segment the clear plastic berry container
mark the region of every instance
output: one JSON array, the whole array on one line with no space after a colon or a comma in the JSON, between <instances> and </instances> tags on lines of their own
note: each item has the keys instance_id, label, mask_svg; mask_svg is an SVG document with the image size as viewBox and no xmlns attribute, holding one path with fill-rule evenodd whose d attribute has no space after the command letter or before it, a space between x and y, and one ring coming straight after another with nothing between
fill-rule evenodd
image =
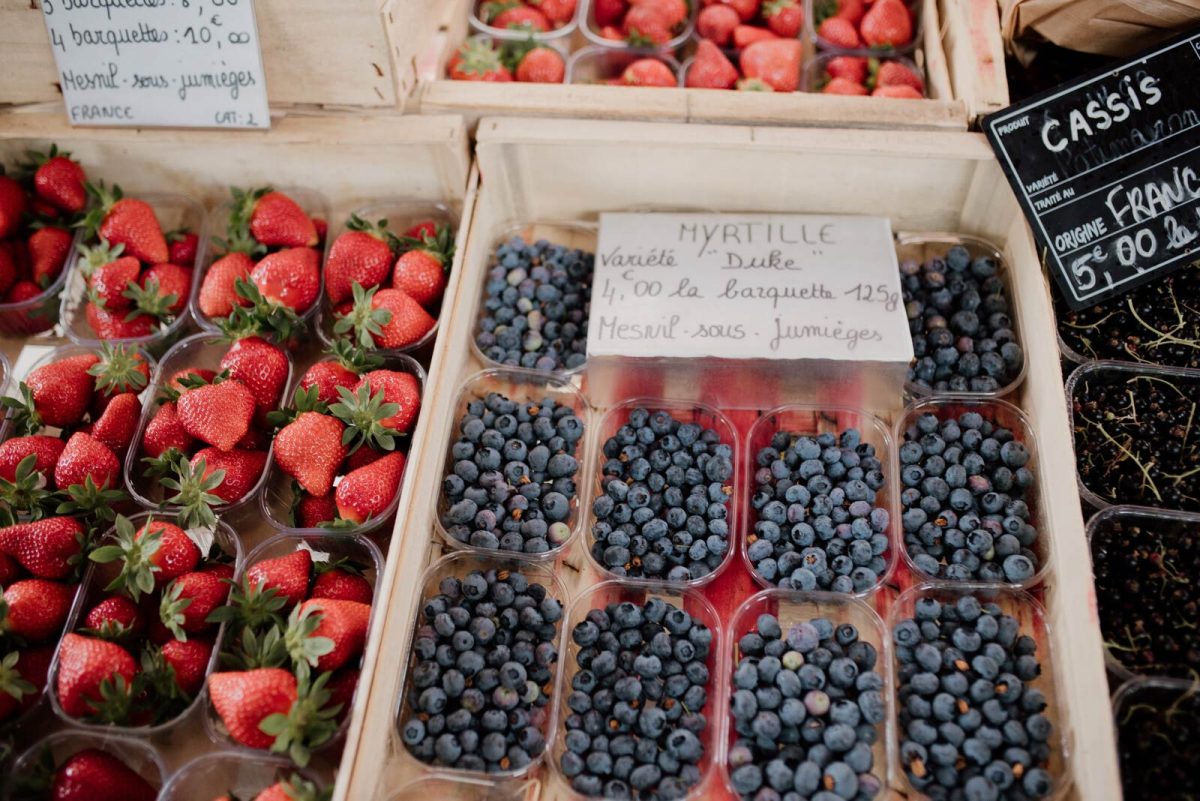
<instances>
[{"instance_id":1,"label":"clear plastic berry container","mask_svg":"<svg viewBox=\"0 0 1200 801\"><path fill-rule=\"evenodd\" d=\"M134 500L144 507L164 514L175 515L181 507L166 502L167 492L158 481L144 475L141 444L148 425L162 404L161 391L175 373L186 368L202 368L220 372L220 361L231 346L218 336L208 333L198 333L181 340L163 355L151 378L151 393L144 404L137 431L124 463L125 482ZM262 488L268 473L265 469L254 486L236 502L217 505L213 509L220 514L230 514L246 507L255 499ZM284 382L279 403L283 402L287 387L292 383L293 361L288 354L288 374ZM271 464L271 446L267 447L267 463Z\"/></svg>"},{"instance_id":2,"label":"clear plastic berry container","mask_svg":"<svg viewBox=\"0 0 1200 801\"><path fill-rule=\"evenodd\" d=\"M1092 556L1092 572L1094 577L1100 557L1097 553L1096 536L1129 524L1153 529L1153 533L1164 539L1175 538L1187 532L1200 531L1200 514L1138 506L1117 505L1106 507L1091 517L1086 526L1086 532ZM1132 648L1119 648L1105 638L1105 662L1107 670L1121 681L1150 676L1153 672L1129 666L1119 655L1122 650L1132 650ZM1115 549L1107 556L1111 559L1119 559L1124 555ZM1154 543L1147 540L1146 547L1153 549Z\"/></svg>"},{"instance_id":3,"label":"clear plastic berry container","mask_svg":"<svg viewBox=\"0 0 1200 801\"><path fill-rule=\"evenodd\" d=\"M888 581L898 562L898 541L900 537L899 484L895 463L892 433L882 420L862 410L851 407L821 406L796 404L778 407L760 416L749 431L743 463L749 471L757 470L756 458L759 451L768 446L775 432L786 431L793 435L814 436L827 432L838 436L847 429L856 427L861 433L863 442L876 446L876 456L883 465L885 484L878 492L875 505L886 510L890 516L886 534L889 540L888 551L883 555L888 566L869 589L851 594L860 598L872 594ZM750 502L756 488L752 473L743 483L743 502L739 507L744 510L739 548L743 564L759 585L768 589L776 588L776 584L765 579L753 564L748 552L748 542L758 518Z\"/></svg>"},{"instance_id":4,"label":"clear plastic berry container","mask_svg":"<svg viewBox=\"0 0 1200 801\"><path fill-rule=\"evenodd\" d=\"M586 5L587 0L580 0L571 19L557 27L544 32L525 29L513 29L497 27L486 22L481 15L481 7L488 4L486 0L472 0L469 21L471 28L496 39L514 41L555 42L569 38L577 29L582 6Z\"/></svg>"},{"instance_id":5,"label":"clear plastic berry container","mask_svg":"<svg viewBox=\"0 0 1200 801\"><path fill-rule=\"evenodd\" d=\"M635 61L647 58L652 58L665 64L676 77L677 85L682 87L684 79L684 70L676 59L668 52L647 51L642 49L629 48L621 43L616 43L609 45L592 45L577 50L568 61L565 82L571 84L607 84L618 79L626 68Z\"/></svg>"},{"instance_id":6,"label":"clear plastic berry container","mask_svg":"<svg viewBox=\"0 0 1200 801\"><path fill-rule=\"evenodd\" d=\"M64 711L58 698L57 683L59 659L57 652L48 674L47 686L50 705L57 717L67 725L100 734L115 732L142 737L149 737L169 732L192 719L201 702L203 690L199 691L186 708L170 719L153 725L137 725L119 726L89 722L71 716ZM93 606L112 593L106 591L105 586L120 572L117 563L102 564L90 563L86 566L80 588L66 625L66 631L74 632L83 628L84 619ZM239 535L228 523L219 519L213 532L211 558L219 552L232 561L235 574L242 569L244 553ZM142 512L129 517L136 532L153 520L176 523L172 516L150 512ZM218 645L224 635L225 624L216 627L212 635L214 645L205 672L205 679L218 667ZM145 635L121 644L134 656L135 661L139 661L139 650ZM115 528L109 528L100 544L115 536Z\"/></svg>"},{"instance_id":7,"label":"clear plastic berry container","mask_svg":"<svg viewBox=\"0 0 1200 801\"><path fill-rule=\"evenodd\" d=\"M0 302L0 336L20 338L52 331L60 321L60 296L65 285L73 256L83 238L83 229L77 229L73 234L70 248L63 267L56 278L39 294L21 301Z\"/></svg>"},{"instance_id":8,"label":"clear plastic berry container","mask_svg":"<svg viewBox=\"0 0 1200 801\"><path fill-rule=\"evenodd\" d=\"M209 243L201 268L194 272L188 311L200 328L207 332L221 333L220 321L208 317L199 308L200 291L205 277L214 262L226 254L216 241L227 239L227 227L233 208L233 201L226 200L207 216L207 232L201 237ZM291 187L275 187L276 191L280 191L295 201L310 218L328 222L330 218L328 202L322 194L312 189ZM323 270L319 270L319 287L317 299L310 308L298 314L302 323L310 329L319 311L324 293ZM323 267L332 238L327 230L325 237L316 247L319 256L318 263ZM303 338L305 332L301 332L298 337Z\"/></svg>"},{"instance_id":9,"label":"clear plastic berry container","mask_svg":"<svg viewBox=\"0 0 1200 801\"><path fill-rule=\"evenodd\" d=\"M160 355L186 332L191 318L186 298L184 307L169 324L157 326L157 330L149 336L104 340L93 330L86 316L87 294L87 279L83 276L81 255L76 248L68 258L66 283L61 302L60 319L66 335L75 343L97 347L101 341L132 343ZM206 218L203 206L191 197L170 193L149 193L136 196L152 207L163 231L185 230L199 236L194 263L190 266L192 283L206 259L209 242L206 236ZM90 241L80 241L80 245L98 245L99 236Z\"/></svg>"},{"instance_id":10,"label":"clear plastic berry container","mask_svg":"<svg viewBox=\"0 0 1200 801\"><path fill-rule=\"evenodd\" d=\"M424 201L394 198L377 201L359 207L350 213L370 223L387 220L387 230L400 237L412 226L424 220L431 220L440 225L450 226L453 235L461 220L448 205ZM333 309L329 302L322 283L316 327L319 338L326 345L332 345L335 340L353 337L353 333L337 334L333 331L336 319ZM403 348L393 351L389 349L378 349L378 353L409 353L420 350L430 345L435 339L439 330L442 304L440 300L434 307L427 309L436 322L434 326L419 340ZM331 226L327 236L328 243L322 264L323 277L330 250L338 237L349 230L346 226L347 218L339 221L337 227ZM391 285L390 273L385 283Z\"/></svg>"},{"instance_id":11,"label":"clear plastic berry container","mask_svg":"<svg viewBox=\"0 0 1200 801\"><path fill-rule=\"evenodd\" d=\"M728 675L724 672L727 659L724 640L725 628L715 608L701 593L694 589L646 582L636 584L625 580L605 580L581 591L573 600L566 615L564 633L566 648L559 658L563 666L554 713L558 728L551 754L555 780L559 786L557 796L575 801L593 801L597 797L584 795L574 790L561 768L560 761L566 749L566 719L571 713L567 703L573 678L578 669L577 656L580 650L572 635L575 627L585 619L589 611L604 608L610 604L629 602L642 606L651 598L657 598L685 611L695 620L713 632L713 638L706 664L708 669L707 702L702 710L689 710L705 714L707 726L699 736L703 746L703 754L698 764L702 776L681 801L697 801L708 796L714 782L719 780L715 774L717 762L723 759L722 716L725 712Z\"/></svg>"},{"instance_id":12,"label":"clear plastic berry container","mask_svg":"<svg viewBox=\"0 0 1200 801\"><path fill-rule=\"evenodd\" d=\"M421 575L412 640L407 646L402 689L397 699L394 726L395 750L409 766L417 766L424 776L438 775L488 784L497 781L510 781L530 776L537 771L555 743L557 719L554 713L565 663L569 593L554 565L514 555L461 552L455 552L444 556L431 564ZM563 615L558 622L554 645L558 653L558 661L551 671L552 676L547 703L534 712L534 718L545 739L546 748L525 767L493 772L485 772L430 765L416 759L399 737L404 724L414 713L411 701L413 670L416 664L414 645L422 625L422 609L425 600L438 595L440 582L447 578L462 579L474 571L505 571L522 575L531 583L538 583L547 589L547 596L557 599L563 605Z\"/></svg>"},{"instance_id":13,"label":"clear plastic berry container","mask_svg":"<svg viewBox=\"0 0 1200 801\"><path fill-rule=\"evenodd\" d=\"M379 582L384 570L384 558L378 547L367 537L356 534L327 534L281 533L267 539L250 550L233 579L236 584L240 584L248 569L262 561L282 557L301 549L310 550L314 564L347 560L361 569L361 574L373 587L372 611L368 631L381 611L380 589ZM231 738L209 697L206 684L202 716L203 728L209 738L221 748L261 758L266 752L239 743ZM336 732L328 741L311 750L316 753L342 747L354 708L362 702L367 691L360 680L354 691L351 703L338 714L340 718ZM230 628L223 632L216 650L221 651L232 647L237 632ZM364 665L369 654L363 654ZM215 672L225 672L219 668Z\"/></svg>"},{"instance_id":14,"label":"clear plastic berry container","mask_svg":"<svg viewBox=\"0 0 1200 801\"><path fill-rule=\"evenodd\" d=\"M966 249L972 258L987 257L993 259L998 266L997 275L1001 278L1009 305L1008 315L1011 320L1017 343L1024 350L1027 342L1012 280L1011 270L998 247L986 240L971 236L951 233L917 233L901 232L896 235L897 260L901 262L911 259L921 263L930 259L944 257L949 248L960 245ZM1003 398L1014 394L1025 378L1028 364L1028 354L1023 354L1022 364L1013 378L993 392L940 392L920 385L912 381L905 381L906 394L913 398L943 395L962 395L986 398Z\"/></svg>"},{"instance_id":15,"label":"clear plastic berry container","mask_svg":"<svg viewBox=\"0 0 1200 801\"><path fill-rule=\"evenodd\" d=\"M487 314L486 308L488 273L496 263L495 253L499 246L515 237L519 237L529 244L543 240L566 247L594 253L596 249L599 229L598 224L591 224L568 222L533 222L507 225L500 228L492 238L493 246L489 254L487 269L479 271L483 274L475 291L477 296L476 307L471 337L471 349L473 354L484 366L500 369L518 369L514 366L503 364L488 357L478 345L477 336L482 330L482 323ZM586 367L586 361L578 367L538 372L563 376L572 376L582 373Z\"/></svg>"},{"instance_id":16,"label":"clear plastic berry container","mask_svg":"<svg viewBox=\"0 0 1200 801\"><path fill-rule=\"evenodd\" d=\"M912 35L908 44L898 47L870 47L864 43L862 47L854 48L842 48L818 34L817 10L821 0L804 0L804 33L820 51L835 51L839 55L851 55L869 57L888 57L912 53L923 39L923 24L922 3L918 0L904 0L904 4L909 8L912 25ZM859 26L855 25L856 31Z\"/></svg>"},{"instance_id":17,"label":"clear plastic berry container","mask_svg":"<svg viewBox=\"0 0 1200 801\"><path fill-rule=\"evenodd\" d=\"M928 799L926 795L913 787L901 762L900 745L905 736L900 722L899 681L899 664L895 656L894 630L900 622L914 617L917 601L931 597L942 603L955 603L961 596L972 595L982 603L996 603L1006 615L1016 618L1020 624L1019 633L1033 638L1037 646L1035 655L1041 666L1041 674L1030 686L1044 693L1047 705L1043 713L1050 719L1052 730L1049 740L1050 754L1047 770L1053 781L1053 791L1042 800L1055 801L1069 796L1072 780L1069 755L1073 740L1071 723L1060 687L1066 668L1058 663L1045 609L1026 592L993 586L956 587L943 583L939 585L919 584L901 593L891 605L887 619L887 632L892 662L892 685L891 716L889 722L889 771L891 787L900 789L909 799Z\"/></svg>"},{"instance_id":18,"label":"clear plastic berry container","mask_svg":"<svg viewBox=\"0 0 1200 801\"><path fill-rule=\"evenodd\" d=\"M65 729L43 737L27 749L12 765L5 778L11 780L17 777L34 778L48 758L55 770L62 767L66 760L86 749L97 749L117 758L157 790L162 787L168 773L163 757L149 742L137 738L69 729ZM42 801L47 797L45 788L25 792L16 786L8 786L4 801Z\"/></svg>"},{"instance_id":19,"label":"clear plastic berry container","mask_svg":"<svg viewBox=\"0 0 1200 801\"><path fill-rule=\"evenodd\" d=\"M925 573L915 563L906 542L901 521L903 509L898 507L899 516L896 521L896 543L900 549L907 567L919 581L928 581L932 583L948 583L952 586L987 586L1029 590L1042 584L1050 575L1052 567L1051 533L1049 519L1042 505L1045 496L1044 479L1040 472L1038 441L1027 416L1015 406L1005 401L976 399L969 396L954 396L942 395L915 401L909 404L898 419L893 433L896 454L905 442L905 432L924 413L933 413L942 421L954 419L967 412L978 412L988 421L1013 431L1015 440L1024 444L1029 453L1029 459L1026 465L1034 476L1034 482L1026 491L1024 498L1030 513L1030 523L1037 529L1037 537L1030 549L1039 558L1035 574L1027 581L992 584L977 580L959 582ZM893 461L893 471L900 482L898 455Z\"/></svg>"},{"instance_id":20,"label":"clear plastic berry container","mask_svg":"<svg viewBox=\"0 0 1200 801\"><path fill-rule=\"evenodd\" d=\"M824 592L805 593L776 589L765 589L747 598L733 614L726 629L725 676L730 678L723 685L728 696L734 692L731 679L739 661L739 643L742 636L757 629L757 619L762 613L776 616L785 635L792 625L826 617L836 626L848 623L858 628L859 640L868 642L875 647L877 654L876 670L883 680L887 716L883 723L877 725L878 737L873 747L874 762L871 772L886 788L891 741L889 730L893 717L892 668L891 642L880 615L864 600L841 594ZM731 798L740 798L731 781L728 760L729 752L737 738L731 710L727 702L723 710L720 763L722 779Z\"/></svg>"},{"instance_id":21,"label":"clear plastic berry container","mask_svg":"<svg viewBox=\"0 0 1200 801\"><path fill-rule=\"evenodd\" d=\"M827 70L830 62L845 55L840 53L820 52L807 59L802 70L801 91L812 93L821 93L825 85L830 79ZM901 56L885 57L881 58L875 55L863 57L880 62L894 61L902 65L920 78L923 83L926 79L923 70L910 58ZM926 95L928 91L927 85L922 95Z\"/></svg>"},{"instance_id":22,"label":"clear plastic berry container","mask_svg":"<svg viewBox=\"0 0 1200 801\"><path fill-rule=\"evenodd\" d=\"M594 11L594 0L579 0L580 4L577 14L580 28L587 40L595 45L607 48L628 48L629 46L624 39L609 39L602 35L600 27L596 22ZM691 36L694 28L700 3L693 0L688 1L688 16L684 23L678 27L674 36L662 44L639 48L644 52L657 52L668 53L677 49L686 43Z\"/></svg>"},{"instance_id":23,"label":"clear plastic berry container","mask_svg":"<svg viewBox=\"0 0 1200 801\"><path fill-rule=\"evenodd\" d=\"M602 576L631 584L668 585L696 588L709 584L735 559L735 539L742 523L739 517L743 510L737 500L746 496L746 481L740 460L742 452L741 438L732 421L721 411L706 405L654 398L634 398L623 402L606 411L600 419L595 434L592 438L592 473L589 480L583 547L594 569ZM727 504L728 547L717 567L705 575L679 582L668 581L665 577L638 577L617 575L595 558L592 552L593 537L591 531L595 518L591 503L603 493L602 485L604 458L603 453L604 443L628 423L631 413L638 408L646 408L651 414L662 409L682 423L695 423L703 429L714 429L719 435L721 444L728 444L733 450L733 474Z\"/></svg>"},{"instance_id":24,"label":"clear plastic berry container","mask_svg":"<svg viewBox=\"0 0 1200 801\"><path fill-rule=\"evenodd\" d=\"M1194 796L1196 774L1190 776L1190 786L1152 787L1137 784L1136 771L1147 766L1142 761L1148 748L1153 750L1153 761L1178 759L1177 749L1182 746L1192 750L1192 760L1178 766L1177 776L1195 765L1195 750L1199 747L1196 741L1187 739L1186 728L1183 732L1174 716L1185 715L1194 718L1200 715L1200 699L1195 681L1154 676L1133 678L1121 684L1113 693L1111 702L1117 741L1117 757L1126 798L1155 799L1161 798L1188 799ZM1137 715L1155 715L1160 729L1151 733L1152 738L1145 738L1142 732L1122 730L1136 724Z\"/></svg>"},{"instance_id":25,"label":"clear plastic berry container","mask_svg":"<svg viewBox=\"0 0 1200 801\"><path fill-rule=\"evenodd\" d=\"M294 480L284 472L273 459L269 459L265 471L266 475L259 498L259 504L263 517L275 530L295 533L316 534L329 533L330 529L300 527L294 519L294 506L298 499ZM380 368L410 374L417 377L423 396L426 378L426 373L419 363L408 355L389 352L377 352L383 361ZM367 534L375 531L386 522L393 521L400 499L404 478L383 515L369 519L351 528L337 529L340 533ZM419 421L419 417L409 432L402 438L397 450L407 453ZM301 374L285 394L283 408L291 408L294 402L295 391L299 385ZM336 361L336 356L328 355L316 360L320 362Z\"/></svg>"},{"instance_id":26,"label":"clear plastic berry container","mask_svg":"<svg viewBox=\"0 0 1200 801\"><path fill-rule=\"evenodd\" d=\"M250 799L274 783L296 776L320 786L320 782L308 772L297 768L288 759L257 754L218 751L201 755L189 761L173 774L159 795L159 801L206 801L216 793L226 791L240 798Z\"/></svg>"},{"instance_id":27,"label":"clear plastic berry container","mask_svg":"<svg viewBox=\"0 0 1200 801\"><path fill-rule=\"evenodd\" d=\"M453 474L454 462L452 449L459 436L459 427L470 403L496 391L512 401L537 403L547 398L572 409L574 414L583 421L585 429L574 454L579 466L575 476L576 493L570 500L570 514L565 523L571 531L562 542L542 553L521 553L480 547L455 539L449 532L446 517L451 505L443 485L439 490L435 526L442 540L451 548L483 555L521 555L536 561L552 561L567 550L575 540L583 524L582 497L587 491L590 460L591 429L594 424L591 408L581 392L565 378L556 374L516 368L487 369L466 378L457 393L452 409L453 424L445 448L443 477Z\"/></svg>"},{"instance_id":28,"label":"clear plastic berry container","mask_svg":"<svg viewBox=\"0 0 1200 801\"><path fill-rule=\"evenodd\" d=\"M537 780L519 781L487 781L464 777L430 776L408 782L386 798L386 801L427 801L434 799L449 801L535 801L539 796L541 785Z\"/></svg>"}]
</instances>

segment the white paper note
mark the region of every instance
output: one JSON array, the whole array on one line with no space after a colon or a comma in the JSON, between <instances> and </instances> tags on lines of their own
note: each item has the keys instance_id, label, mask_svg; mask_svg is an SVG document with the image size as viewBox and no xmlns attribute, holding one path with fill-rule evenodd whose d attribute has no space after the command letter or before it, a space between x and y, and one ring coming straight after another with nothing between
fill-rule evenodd
<instances>
[{"instance_id":1,"label":"white paper note","mask_svg":"<svg viewBox=\"0 0 1200 801\"><path fill-rule=\"evenodd\" d=\"M602 213L589 322L588 356L754 359L820 359L909 363L913 353L900 291L898 267L889 221L885 218L811 215Z\"/></svg>"},{"instance_id":2,"label":"white paper note","mask_svg":"<svg viewBox=\"0 0 1200 801\"><path fill-rule=\"evenodd\" d=\"M270 123L265 83L252 0L40 0L57 66L70 123L85 126L164 126L238 128L268 128Z\"/></svg>"}]
</instances>

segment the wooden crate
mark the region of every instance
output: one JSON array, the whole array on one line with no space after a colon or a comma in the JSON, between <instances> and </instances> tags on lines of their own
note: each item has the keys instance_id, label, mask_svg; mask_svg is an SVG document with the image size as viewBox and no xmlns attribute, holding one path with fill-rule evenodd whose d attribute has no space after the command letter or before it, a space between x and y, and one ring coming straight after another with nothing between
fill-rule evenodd
<instances>
[{"instance_id":1,"label":"wooden crate","mask_svg":"<svg viewBox=\"0 0 1200 801\"><path fill-rule=\"evenodd\" d=\"M924 66L931 99L923 101L881 102L876 98L833 97L816 94L762 95L755 93L683 89L673 90L582 85L491 84L452 81L444 78L447 60L470 31L468 20L472 0L446 0L431 7L421 2L396 3L385 12L400 81L415 84L414 104L423 113L459 112L473 121L490 114L776 125L934 129L965 129L977 111L990 106L989 85L973 73L983 65L1004 84L1003 61L997 12L968 14L968 5L980 12L988 0L922 0ZM577 47L584 39L578 31L570 38ZM984 47L977 61L970 51Z\"/></svg>"},{"instance_id":2,"label":"wooden crate","mask_svg":"<svg viewBox=\"0 0 1200 801\"><path fill-rule=\"evenodd\" d=\"M386 581L393 588L382 637L387 646L375 670L348 797L382 801L422 770L394 736L397 699L404 680L422 570L443 550L434 530L444 453L455 420L452 406L459 382L481 366L469 347L487 263L498 236L515 223L542 221L594 221L599 212L633 207L692 208L703 197L703 206L720 210L868 214L889 216L896 230L970 233L996 243L1013 269L1022 339L1027 348L1028 376L1013 399L1029 414L1038 437L1045 483L1054 571L1044 596L1059 666L1058 686L1066 705L1064 720L1075 799L1118 799L1120 794L1102 648L1072 454L1049 292L1031 235L984 138L972 134L814 130L579 121L487 119L478 128L477 173L484 175L462 264L450 287L452 309L435 352L428 404L440 412L426 422L422 459L409 474L415 478L400 552L390 559ZM559 561L558 572L573 592L595 580L576 541L576 549ZM565 798L550 770L542 768L543 799ZM893 421L900 409L899 397L889 407L870 410ZM738 562L728 569L746 571Z\"/></svg>"},{"instance_id":3,"label":"wooden crate","mask_svg":"<svg viewBox=\"0 0 1200 801\"><path fill-rule=\"evenodd\" d=\"M474 196L468 181L470 161L462 118L386 115L306 116L293 114L277 121L271 131L198 131L71 128L61 114L22 112L0 113L0 162L11 163L20 159L28 148L43 150L53 141L82 161L91 178L120 183L129 194L169 191L190 194L211 210L228 198L229 187L270 183L312 188L326 195L334 224L368 200L402 197L444 205L461 217L457 235L458 253L464 252ZM338 798L344 800L373 669L383 648L380 637L385 615L375 615L364 661L360 702L353 713L338 777ZM214 749L196 719L157 742L173 772L191 757ZM47 348L65 342L51 335L32 340L0 339L0 349L9 357L18 378ZM275 532L259 515L257 504L236 516L245 551ZM426 396L425 409L413 434L409 457L414 465L424 460L425 430L437 417L432 397ZM389 552L387 531L375 536L391 559L403 552L404 526L396 526ZM416 470L408 470L405 477L397 520L405 521ZM314 764L327 772L339 766L335 756L321 755ZM28 746L35 735L25 732L20 747Z\"/></svg>"}]
</instances>

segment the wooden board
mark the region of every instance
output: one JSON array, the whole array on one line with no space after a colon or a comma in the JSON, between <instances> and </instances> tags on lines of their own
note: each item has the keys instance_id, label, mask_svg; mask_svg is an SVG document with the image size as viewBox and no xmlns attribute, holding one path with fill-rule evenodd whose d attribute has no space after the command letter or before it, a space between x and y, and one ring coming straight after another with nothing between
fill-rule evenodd
<instances>
[{"instance_id":1,"label":"wooden board","mask_svg":"<svg viewBox=\"0 0 1200 801\"><path fill-rule=\"evenodd\" d=\"M1041 466L1048 498L1049 534L1054 571L1045 593L1066 713L1059 723L1066 731L1075 799L1118 799L1120 795L1102 649L1082 517L1075 486L1073 460L1048 289L1028 230L983 138L967 134L806 130L579 121L484 119L478 129L478 169L484 177L462 263L451 284L453 316L444 320L427 397L440 414L429 421L415 475L402 549L391 562L386 580L393 587L382 637L387 646L375 671L348 798L383 800L422 771L395 739L396 700L404 679L421 572L441 550L433 527L446 443L454 424L452 406L460 380L480 366L470 349L476 306L495 239L513 223L536 221L594 221L599 212L633 207L693 208L698 200L719 210L877 214L889 216L896 230L977 234L998 244L1012 270L1030 373L1014 400L1026 410L1040 439ZM595 581L578 548L559 562L559 574L572 589ZM543 800L565 798L551 771L542 768ZM898 400L874 412L893 420L900 409Z\"/></svg>"},{"instance_id":2,"label":"wooden board","mask_svg":"<svg viewBox=\"0 0 1200 801\"><path fill-rule=\"evenodd\" d=\"M1008 106L1009 98L1003 45L999 25L999 10L995 0L939 0L942 25L942 40L955 96L966 102L969 117L973 120Z\"/></svg>"}]
</instances>

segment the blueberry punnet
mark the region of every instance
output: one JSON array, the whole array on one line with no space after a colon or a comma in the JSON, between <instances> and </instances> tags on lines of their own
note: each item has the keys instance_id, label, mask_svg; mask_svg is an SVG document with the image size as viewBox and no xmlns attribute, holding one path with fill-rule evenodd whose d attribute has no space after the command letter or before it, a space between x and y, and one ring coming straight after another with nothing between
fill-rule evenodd
<instances>
[{"instance_id":1,"label":"blueberry punnet","mask_svg":"<svg viewBox=\"0 0 1200 801\"><path fill-rule=\"evenodd\" d=\"M997 605L966 595L945 602L928 596L917 599L913 617L901 620L892 631L898 668L899 760L912 786L934 801L1023 801L1049 796L1055 787L1050 771L1052 723L1046 713L1047 701L1037 685L1041 670L1035 639L1020 633L1020 621L1006 614Z\"/></svg>"},{"instance_id":2,"label":"blueberry punnet","mask_svg":"<svg viewBox=\"0 0 1200 801\"><path fill-rule=\"evenodd\" d=\"M1012 382L1020 372L1025 358L1010 316L1010 304L996 261L990 257L972 258L965 247L955 246L949 249L944 258L933 258L923 263L908 259L900 264L902 292L914 349L914 361L908 372L908 381L937 392L995 392Z\"/></svg>"},{"instance_id":3,"label":"blueberry punnet","mask_svg":"<svg viewBox=\"0 0 1200 801\"><path fill-rule=\"evenodd\" d=\"M530 244L517 236L500 245L495 252L493 265L488 273L483 311L475 336L476 345L486 357L502 364L549 371L571 369L582 366L586 359L587 326L594 261L594 254L541 240Z\"/></svg>"},{"instance_id":4,"label":"blueberry punnet","mask_svg":"<svg viewBox=\"0 0 1200 801\"><path fill-rule=\"evenodd\" d=\"M438 594L424 598L414 645L406 698L408 706L400 722L400 737L411 754L422 762L440 767L486 772L518 771L542 754L546 747L544 734L557 659L557 632L562 616L562 604L548 594L546 587L518 572L495 570L473 571L461 579L449 577L440 581Z\"/></svg>"},{"instance_id":5,"label":"blueberry punnet","mask_svg":"<svg viewBox=\"0 0 1200 801\"><path fill-rule=\"evenodd\" d=\"M450 537L479 548L528 553L543 553L565 544L570 535L571 502L576 496L577 455L584 433L584 423L571 408L548 397L538 401L516 401L494 392L470 402L459 424L459 436L451 447L451 468L441 484L445 499L440 519Z\"/></svg>"},{"instance_id":6,"label":"blueberry punnet","mask_svg":"<svg viewBox=\"0 0 1200 801\"><path fill-rule=\"evenodd\" d=\"M829 432L814 436L797 436L784 431L775 433L769 445L756 454L755 490L751 502L756 521L747 542L747 553L758 574L767 582L785 589L865 592L875 585L886 570L889 514L876 498L885 485L884 469L872 444L862 441L859 430L851 428L836 436Z\"/></svg>"},{"instance_id":7,"label":"blueberry punnet","mask_svg":"<svg viewBox=\"0 0 1200 801\"><path fill-rule=\"evenodd\" d=\"M779 801L793 797L826 801L868 801L880 794L881 782L872 772L875 766L873 749L886 716L884 679L876 669L879 654L872 644L859 638L857 627L820 618L797 623L784 633L775 615L759 615L755 629L742 636L738 646L739 658L732 677L730 710L736 739L729 751L727 768L733 788L746 801Z\"/></svg>"},{"instance_id":8,"label":"blueberry punnet","mask_svg":"<svg viewBox=\"0 0 1200 801\"><path fill-rule=\"evenodd\" d=\"M572 639L579 648L566 697L565 748L558 765L576 793L593 798L665 801L684 798L702 777L701 762L704 756L709 674L707 663L713 643L713 632L682 609L655 596L642 603L623 602L592 610L572 629Z\"/></svg>"},{"instance_id":9,"label":"blueberry punnet","mask_svg":"<svg viewBox=\"0 0 1200 801\"><path fill-rule=\"evenodd\" d=\"M676 419L669 411L638 408L631 412L627 423L603 443L600 493L593 501L592 556L613 575L687 581L710 574L720 566L730 546L729 506L734 472L732 445L722 442L718 431Z\"/></svg>"},{"instance_id":10,"label":"blueberry punnet","mask_svg":"<svg viewBox=\"0 0 1200 801\"><path fill-rule=\"evenodd\" d=\"M924 412L906 429L899 453L901 491L901 520L906 548L916 567L930 576L954 580L1023 583L1034 577L1041 565L1035 547L1039 534L1032 522L1029 505L1035 478L1028 464L1031 454L1010 429L1000 426L976 410L953 416Z\"/></svg>"}]
</instances>

